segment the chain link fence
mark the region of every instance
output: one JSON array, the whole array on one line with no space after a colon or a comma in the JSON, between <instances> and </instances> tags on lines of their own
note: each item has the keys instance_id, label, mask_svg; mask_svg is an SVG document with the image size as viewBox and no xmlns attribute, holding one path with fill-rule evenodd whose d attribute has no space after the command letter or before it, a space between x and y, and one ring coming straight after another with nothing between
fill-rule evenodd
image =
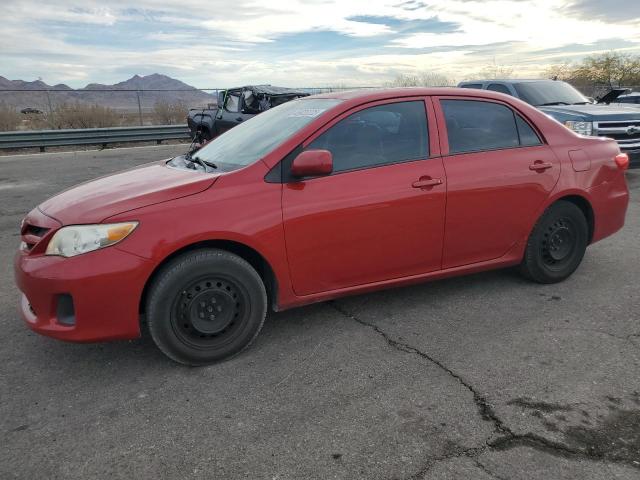
<instances>
[{"instance_id":1,"label":"chain link fence","mask_svg":"<svg viewBox=\"0 0 640 480\"><path fill-rule=\"evenodd\" d=\"M225 88L128 90L122 89L54 89L10 90L0 90L0 131L114 127L126 126L176 125L185 123L189 108L211 108L217 106L218 92ZM315 94L337 91L378 88L374 86L328 86L326 87L297 87L296 89ZM599 84L573 84L587 97L598 98L610 90L610 86ZM640 91L640 86L628 86L631 91Z\"/></svg>"},{"instance_id":2,"label":"chain link fence","mask_svg":"<svg viewBox=\"0 0 640 480\"><path fill-rule=\"evenodd\" d=\"M8 90L0 90L0 131L83 128L95 128L124 126L173 125L185 123L189 108L211 108L217 106L218 92L225 88L180 89L148 89L142 90L114 89L54 89ZM376 87L303 87L297 89L314 94L336 91Z\"/></svg>"}]
</instances>

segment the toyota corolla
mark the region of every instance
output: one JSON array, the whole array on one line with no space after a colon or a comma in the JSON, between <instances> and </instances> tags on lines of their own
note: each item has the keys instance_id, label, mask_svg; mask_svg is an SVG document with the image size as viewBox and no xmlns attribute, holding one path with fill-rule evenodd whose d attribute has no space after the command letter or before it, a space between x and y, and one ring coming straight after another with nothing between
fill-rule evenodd
<instances>
[{"instance_id":1,"label":"toyota corolla","mask_svg":"<svg viewBox=\"0 0 640 480\"><path fill-rule=\"evenodd\" d=\"M21 293L20 311L28 327L39 333L67 341L87 342L136 338L146 327L159 348L169 357L184 364L203 365L229 357L245 349L259 333L269 308L275 311L352 294L496 268L518 266L524 275L535 282L552 283L566 279L579 267L587 246L617 232L623 226L629 197L625 177L628 160L612 139L580 136L521 100L494 92L464 89L389 89L336 93L304 98L275 107L223 134L195 154L157 162L78 185L44 202L28 214L21 225L22 244L15 258L15 277Z\"/></svg>"}]
</instances>

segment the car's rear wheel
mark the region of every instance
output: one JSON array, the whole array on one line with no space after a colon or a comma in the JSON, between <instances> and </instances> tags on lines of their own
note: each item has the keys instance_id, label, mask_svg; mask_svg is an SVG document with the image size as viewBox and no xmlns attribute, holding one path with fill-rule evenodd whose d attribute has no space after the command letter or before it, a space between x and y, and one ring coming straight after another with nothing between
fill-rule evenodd
<instances>
[{"instance_id":1,"label":"car's rear wheel","mask_svg":"<svg viewBox=\"0 0 640 480\"><path fill-rule=\"evenodd\" d=\"M524 276L539 283L555 283L564 280L574 272L582 261L588 242L588 225L584 214L581 209L571 202L559 201L549 207L540 218L529 237L524 256L520 269Z\"/></svg>"},{"instance_id":2,"label":"car's rear wheel","mask_svg":"<svg viewBox=\"0 0 640 480\"><path fill-rule=\"evenodd\" d=\"M150 288L146 304L148 327L153 340L162 352L175 361L190 365L204 365L228 358L240 352L250 345L261 329L266 315L267 299L265 287L259 275L250 264L238 256L226 251L214 249L207 249L189 252L172 260L159 272Z\"/></svg>"}]
</instances>

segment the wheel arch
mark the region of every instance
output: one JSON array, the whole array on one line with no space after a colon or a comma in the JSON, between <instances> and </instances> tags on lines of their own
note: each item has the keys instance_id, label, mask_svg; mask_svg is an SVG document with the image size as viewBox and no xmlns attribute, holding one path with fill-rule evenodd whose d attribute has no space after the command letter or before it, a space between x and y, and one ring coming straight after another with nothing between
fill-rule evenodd
<instances>
[{"instance_id":1,"label":"wheel arch","mask_svg":"<svg viewBox=\"0 0 640 480\"><path fill-rule=\"evenodd\" d=\"M569 194L555 199L549 206L553 205L559 201L564 201L572 203L578 207L583 213L587 221L588 227L589 238L588 243L590 244L593 238L595 227L595 222L594 211L592 206L588 199L583 196L576 194Z\"/></svg>"},{"instance_id":2,"label":"wheel arch","mask_svg":"<svg viewBox=\"0 0 640 480\"><path fill-rule=\"evenodd\" d=\"M201 249L214 248L227 251L237 255L249 263L257 272L264 283L267 294L268 303L273 310L277 310L277 301L278 287L277 278L272 267L263 255L253 248L241 242L230 240L215 239L215 240L200 241L183 246L165 257L154 269L146 281L140 298L139 307L139 314L145 314L147 296L151 286L164 266L173 259L188 252Z\"/></svg>"}]
</instances>

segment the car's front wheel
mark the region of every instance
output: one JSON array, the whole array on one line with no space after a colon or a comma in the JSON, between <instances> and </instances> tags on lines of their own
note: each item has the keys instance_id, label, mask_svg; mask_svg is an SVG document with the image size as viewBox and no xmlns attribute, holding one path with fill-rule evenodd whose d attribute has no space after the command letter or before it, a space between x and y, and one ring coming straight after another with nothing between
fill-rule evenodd
<instances>
[{"instance_id":1,"label":"car's front wheel","mask_svg":"<svg viewBox=\"0 0 640 480\"><path fill-rule=\"evenodd\" d=\"M581 262L587 246L589 233L587 221L581 209L573 203L565 201L558 201L549 207L538 221L529 237L524 256L520 269L524 276L539 283L554 283L562 281L571 275L577 268Z\"/></svg>"},{"instance_id":2,"label":"car's front wheel","mask_svg":"<svg viewBox=\"0 0 640 480\"><path fill-rule=\"evenodd\" d=\"M240 352L250 345L261 329L266 315L267 297L264 284L255 269L243 259L227 251L215 249L204 249L190 252L174 258L158 272L147 295L146 308L148 327L153 340L162 352L175 361L190 365L204 365L228 358Z\"/></svg>"}]
</instances>

